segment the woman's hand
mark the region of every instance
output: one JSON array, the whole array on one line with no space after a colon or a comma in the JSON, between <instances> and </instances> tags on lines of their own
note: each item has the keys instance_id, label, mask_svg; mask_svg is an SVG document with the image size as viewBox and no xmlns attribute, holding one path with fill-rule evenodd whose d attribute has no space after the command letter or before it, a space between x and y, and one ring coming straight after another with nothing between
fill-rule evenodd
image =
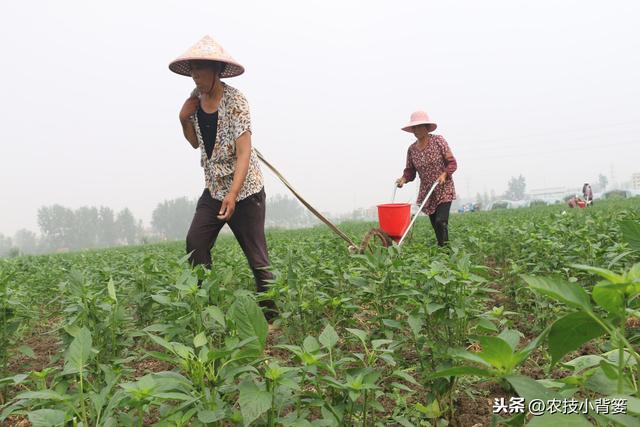
<instances>
[{"instance_id":1,"label":"woman's hand","mask_svg":"<svg viewBox=\"0 0 640 427\"><path fill-rule=\"evenodd\" d=\"M179 118L181 122L185 122L189 120L190 116L194 114L199 106L200 99L196 97L190 97L185 101L181 110L179 114Z\"/></svg>"},{"instance_id":2,"label":"woman's hand","mask_svg":"<svg viewBox=\"0 0 640 427\"><path fill-rule=\"evenodd\" d=\"M404 177L404 176L396 180L396 184L398 188L402 188L406 181Z\"/></svg>"},{"instance_id":3,"label":"woman's hand","mask_svg":"<svg viewBox=\"0 0 640 427\"><path fill-rule=\"evenodd\" d=\"M440 185L443 185L445 182L447 174L448 173L444 172L438 177L438 181Z\"/></svg>"},{"instance_id":4,"label":"woman's hand","mask_svg":"<svg viewBox=\"0 0 640 427\"><path fill-rule=\"evenodd\" d=\"M231 217L235 211L236 199L236 194L229 192L224 198L222 202L221 208L217 217L220 220L228 221Z\"/></svg>"}]
</instances>

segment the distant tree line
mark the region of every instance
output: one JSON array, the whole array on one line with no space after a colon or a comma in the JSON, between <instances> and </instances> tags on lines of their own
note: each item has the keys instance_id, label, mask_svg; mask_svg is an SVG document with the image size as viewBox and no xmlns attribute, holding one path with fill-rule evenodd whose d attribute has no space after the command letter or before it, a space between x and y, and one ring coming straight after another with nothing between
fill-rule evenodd
<instances>
[{"instance_id":1,"label":"distant tree line","mask_svg":"<svg viewBox=\"0 0 640 427\"><path fill-rule=\"evenodd\" d=\"M39 234L22 228L11 237L0 234L0 257L12 257L22 255L69 251L139 244L168 240L180 240L185 238L195 211L197 200L185 197L160 202L152 212L151 228L144 228L141 220L135 218L127 207L116 213L110 207L82 207L74 210L57 204L39 208L37 215ZM299 228L315 225L319 222L295 199L285 196L277 195L267 200L266 227Z\"/></svg>"},{"instance_id":2,"label":"distant tree line","mask_svg":"<svg viewBox=\"0 0 640 427\"><path fill-rule=\"evenodd\" d=\"M110 207L82 207L75 210L56 204L51 206L44 206L38 209L37 218L40 233L39 237L32 231L24 229L17 231L13 238L7 237L0 234L0 256L11 256L83 249L88 249L140 243L142 235L142 221L136 220L128 208L123 209L116 214Z\"/></svg>"}]
</instances>

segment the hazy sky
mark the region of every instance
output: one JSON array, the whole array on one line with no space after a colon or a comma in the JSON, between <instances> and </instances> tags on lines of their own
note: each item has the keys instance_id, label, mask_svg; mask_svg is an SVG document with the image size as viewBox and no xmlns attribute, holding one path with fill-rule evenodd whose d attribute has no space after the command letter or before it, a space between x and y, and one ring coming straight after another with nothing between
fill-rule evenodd
<instances>
[{"instance_id":1,"label":"hazy sky","mask_svg":"<svg viewBox=\"0 0 640 427\"><path fill-rule=\"evenodd\" d=\"M524 174L529 188L578 186L614 169L616 181L626 181L640 168L640 1L611 1L363 1L35 1L4 1L0 7L0 93L0 232L10 236L21 227L37 231L37 209L43 205L128 207L148 224L156 203L169 198L199 196L205 186L198 153L183 139L176 115L193 86L191 79L171 73L167 64L207 33L214 37L247 69L244 75L226 81L244 92L251 104L255 145L311 203L323 211L342 212L390 201L394 180L401 175L411 135L400 130L415 109L426 109L439 124L438 132L446 137L460 166L454 177L459 196L465 197L493 189L501 193L512 175ZM288 191L265 170L267 196ZM398 192L398 199L414 199L415 182Z\"/></svg>"}]
</instances>

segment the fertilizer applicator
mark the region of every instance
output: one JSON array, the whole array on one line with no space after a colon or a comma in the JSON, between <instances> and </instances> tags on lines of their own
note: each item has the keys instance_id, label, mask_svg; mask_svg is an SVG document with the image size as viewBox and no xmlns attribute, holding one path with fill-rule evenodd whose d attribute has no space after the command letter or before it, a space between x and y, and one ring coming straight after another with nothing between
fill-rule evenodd
<instances>
[{"instance_id":1,"label":"fertilizer applicator","mask_svg":"<svg viewBox=\"0 0 640 427\"><path fill-rule=\"evenodd\" d=\"M375 237L381 241L382 245L386 247L392 244L392 241L396 241L399 248L402 245L407 235L427 201L438 184L438 181L435 182L426 196L412 220L410 220L411 203L395 203L378 205L378 213L380 228L375 228L370 230L365 237L362 245L358 246L343 232L311 205L299 194L276 168L266 160L258 150L254 148L258 157L293 194L297 199L334 232L349 244L349 250L352 252L358 252L362 253L369 245L370 240ZM394 192L392 198L392 203L395 199L396 190L394 187Z\"/></svg>"},{"instance_id":2,"label":"fertilizer applicator","mask_svg":"<svg viewBox=\"0 0 640 427\"><path fill-rule=\"evenodd\" d=\"M411 204L407 203L395 203L378 205L378 212L380 228L384 232L397 242L397 246L400 247L404 241L406 237L426 203L438 184L437 180L432 186L415 214L410 221ZM394 198L395 200L395 191Z\"/></svg>"}]
</instances>

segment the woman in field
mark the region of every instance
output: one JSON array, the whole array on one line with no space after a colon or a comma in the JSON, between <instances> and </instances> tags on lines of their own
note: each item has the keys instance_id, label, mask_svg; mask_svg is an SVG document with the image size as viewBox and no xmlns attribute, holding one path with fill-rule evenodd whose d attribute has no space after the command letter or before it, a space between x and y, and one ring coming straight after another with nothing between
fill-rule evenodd
<instances>
[{"instance_id":1,"label":"woman in field","mask_svg":"<svg viewBox=\"0 0 640 427\"><path fill-rule=\"evenodd\" d=\"M265 269L270 265L264 229L265 219L265 192L263 186L263 178L256 154L252 147L250 114L248 102L240 91L224 83L219 79L237 76L244 72L244 68L237 62L211 37L206 36L169 65L170 70L178 74L192 77L196 87L182 107L179 117L184 136L194 149L200 149L201 161L205 177L205 188L198 201L196 209L186 240L186 249L192 265L203 265L210 269L212 263L211 250L222 227L228 224L245 254L255 279L258 291L264 293L268 279L272 279L272 274ZM261 301L262 306L267 308L265 315L269 320L276 314L273 300Z\"/></svg>"},{"instance_id":2,"label":"woman in field","mask_svg":"<svg viewBox=\"0 0 640 427\"><path fill-rule=\"evenodd\" d=\"M588 205L591 206L593 205L593 192L591 187L589 183L585 183L582 190L583 196Z\"/></svg>"},{"instance_id":3,"label":"woman in field","mask_svg":"<svg viewBox=\"0 0 640 427\"><path fill-rule=\"evenodd\" d=\"M429 216L439 246L444 246L448 241L448 221L451 204L456 197L452 174L457 168L457 163L444 137L431 133L437 128L437 124L431 120L426 112L418 111L411 114L410 123L401 129L414 134L416 141L408 148L406 164L403 174L396 182L398 187L402 187L405 183L413 181L417 173L420 179L420 188L417 203L421 204L432 186L437 180L438 184L422 211Z\"/></svg>"}]
</instances>

